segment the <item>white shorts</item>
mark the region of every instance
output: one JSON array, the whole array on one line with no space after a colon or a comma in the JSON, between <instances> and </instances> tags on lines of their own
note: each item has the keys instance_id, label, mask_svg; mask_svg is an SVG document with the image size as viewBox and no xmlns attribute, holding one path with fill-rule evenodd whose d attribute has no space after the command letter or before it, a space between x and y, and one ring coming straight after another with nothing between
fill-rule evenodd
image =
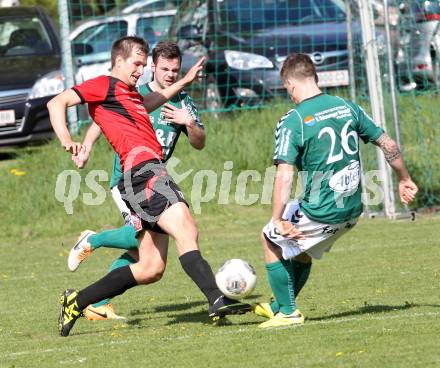
<instances>
[{"instance_id":1,"label":"white shorts","mask_svg":"<svg viewBox=\"0 0 440 368\"><path fill-rule=\"evenodd\" d=\"M314 221L310 219L303 213L297 200L293 200L287 204L282 218L291 221L295 227L301 231L306 238L302 240L296 240L281 236L271 220L262 230L268 240L277 245L282 249L282 255L284 259L291 259L304 252L315 259L321 259L325 251L329 252L333 244L337 239L356 225L358 218L354 219L338 224L325 224Z\"/></svg>"},{"instance_id":2,"label":"white shorts","mask_svg":"<svg viewBox=\"0 0 440 368\"><path fill-rule=\"evenodd\" d=\"M142 225L141 220L137 214L130 210L122 198L119 190L117 186L114 186L111 190L112 195L113 199L117 206L124 220L125 225L134 227L135 231L138 232L142 230Z\"/></svg>"}]
</instances>

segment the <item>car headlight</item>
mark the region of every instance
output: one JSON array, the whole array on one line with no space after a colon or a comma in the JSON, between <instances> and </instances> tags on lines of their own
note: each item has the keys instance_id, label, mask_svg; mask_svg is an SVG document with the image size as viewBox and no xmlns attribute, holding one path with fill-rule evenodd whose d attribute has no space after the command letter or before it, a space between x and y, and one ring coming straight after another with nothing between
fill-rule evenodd
<instances>
[{"instance_id":1,"label":"car headlight","mask_svg":"<svg viewBox=\"0 0 440 368\"><path fill-rule=\"evenodd\" d=\"M64 78L62 72L59 70L57 70L44 75L37 80L32 88L31 92L28 99L34 99L54 95L61 93L64 89Z\"/></svg>"},{"instance_id":2,"label":"car headlight","mask_svg":"<svg viewBox=\"0 0 440 368\"><path fill-rule=\"evenodd\" d=\"M229 50L225 50L224 52L227 64L232 68L243 70L248 70L262 68L273 68L273 63L267 58L261 55L251 53L236 51Z\"/></svg>"}]
</instances>

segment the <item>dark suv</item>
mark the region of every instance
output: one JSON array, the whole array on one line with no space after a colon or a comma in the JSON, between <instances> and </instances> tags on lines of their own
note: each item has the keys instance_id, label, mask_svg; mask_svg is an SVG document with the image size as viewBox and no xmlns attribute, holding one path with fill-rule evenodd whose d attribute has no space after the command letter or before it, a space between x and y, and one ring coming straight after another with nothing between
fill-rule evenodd
<instances>
[{"instance_id":1,"label":"dark suv","mask_svg":"<svg viewBox=\"0 0 440 368\"><path fill-rule=\"evenodd\" d=\"M349 85L346 14L342 1L336 0L183 0L171 29L171 37L177 40L184 54L182 66L184 70L200 56L207 55L209 59L207 66L207 81L204 86L204 96L207 109L216 109L230 105L255 104L284 92L279 76L279 70L286 56L293 52L300 52L309 54L316 65L321 87L330 87L345 86ZM354 39L359 43L361 39L359 23L353 22Z\"/></svg>"},{"instance_id":2,"label":"dark suv","mask_svg":"<svg viewBox=\"0 0 440 368\"><path fill-rule=\"evenodd\" d=\"M64 90L63 77L60 70L61 63L60 48L56 30L50 18L42 8L36 7L13 7L0 9L0 146L9 146L47 138L53 133L49 119L46 104L50 98Z\"/></svg>"}]
</instances>

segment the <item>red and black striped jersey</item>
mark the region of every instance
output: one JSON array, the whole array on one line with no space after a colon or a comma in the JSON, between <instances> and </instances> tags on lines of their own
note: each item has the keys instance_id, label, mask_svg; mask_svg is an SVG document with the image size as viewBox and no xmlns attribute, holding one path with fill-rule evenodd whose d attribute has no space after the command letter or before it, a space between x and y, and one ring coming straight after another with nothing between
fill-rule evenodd
<instances>
[{"instance_id":1,"label":"red and black striped jersey","mask_svg":"<svg viewBox=\"0 0 440 368\"><path fill-rule=\"evenodd\" d=\"M141 163L153 159L163 159L162 148L158 141L143 102L143 98L137 91L136 87L130 87L120 80L111 76L98 76L72 88L78 95L83 103L88 103L88 107L91 118L96 122L109 142L120 158L122 166L124 172Z\"/></svg>"}]
</instances>

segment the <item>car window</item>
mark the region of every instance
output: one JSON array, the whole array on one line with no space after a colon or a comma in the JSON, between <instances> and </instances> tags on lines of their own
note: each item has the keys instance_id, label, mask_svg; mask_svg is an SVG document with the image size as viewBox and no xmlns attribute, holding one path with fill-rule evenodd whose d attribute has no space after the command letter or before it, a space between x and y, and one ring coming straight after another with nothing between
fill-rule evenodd
<instances>
[{"instance_id":1,"label":"car window","mask_svg":"<svg viewBox=\"0 0 440 368\"><path fill-rule=\"evenodd\" d=\"M8 57L9 56L14 56L48 54L52 52L52 45L48 34L43 24L39 18L35 17L30 18L24 17L17 17L15 18L9 17L0 18L0 56Z\"/></svg>"},{"instance_id":2,"label":"car window","mask_svg":"<svg viewBox=\"0 0 440 368\"><path fill-rule=\"evenodd\" d=\"M345 13L342 3L338 0L221 0L217 0L217 5L220 16L221 27L229 32L244 33L257 31L285 25L294 25L316 23L320 23L332 21L345 21Z\"/></svg>"},{"instance_id":3,"label":"car window","mask_svg":"<svg viewBox=\"0 0 440 368\"><path fill-rule=\"evenodd\" d=\"M93 49L93 53L108 52L111 48L112 44L115 40L119 38L127 35L128 25L126 21L116 21L114 22L107 22L93 26L87 28L78 35L73 41L76 44L86 44L90 45Z\"/></svg>"},{"instance_id":4,"label":"car window","mask_svg":"<svg viewBox=\"0 0 440 368\"><path fill-rule=\"evenodd\" d=\"M173 19L173 15L165 15L167 16L147 17L143 17L138 20L136 27L136 33L137 35L146 39L150 45L154 45L159 40L167 34Z\"/></svg>"}]
</instances>

